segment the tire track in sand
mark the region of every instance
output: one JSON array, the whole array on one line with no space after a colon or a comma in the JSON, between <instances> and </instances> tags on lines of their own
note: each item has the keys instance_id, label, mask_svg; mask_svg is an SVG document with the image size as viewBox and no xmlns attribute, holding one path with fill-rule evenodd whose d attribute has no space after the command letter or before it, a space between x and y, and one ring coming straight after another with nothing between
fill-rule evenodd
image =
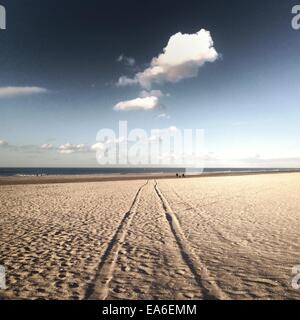
<instances>
[{"instance_id":1,"label":"tire track in sand","mask_svg":"<svg viewBox=\"0 0 300 320\"><path fill-rule=\"evenodd\" d=\"M160 200L165 211L165 215L169 225L180 251L182 258L185 262L194 276L196 280L198 285L204 292L206 299L228 299L227 295L221 289L212 278L209 273L206 267L201 262L198 257L194 254L193 250L185 236L178 219L176 215L171 208L167 200L159 189L157 181L155 181L155 189L156 193Z\"/></svg>"},{"instance_id":2,"label":"tire track in sand","mask_svg":"<svg viewBox=\"0 0 300 320\"><path fill-rule=\"evenodd\" d=\"M136 213L128 231L117 260L114 272L114 276L109 285L109 293L106 299L113 300L121 300L125 299L134 300L192 300L201 300L205 298L204 291L199 287L194 275L190 270L186 263L183 259L179 248L171 230L168 222L165 217L165 211L160 200L157 195L154 187L155 183L151 180L143 190Z\"/></svg>"},{"instance_id":3,"label":"tire track in sand","mask_svg":"<svg viewBox=\"0 0 300 320\"><path fill-rule=\"evenodd\" d=\"M215 227L207 217L206 215L201 212L201 209L205 208L220 202L221 200L211 202L200 206L194 205L184 199L177 191L172 188L172 191L175 195L181 202L187 206L187 210L192 209L203 221L214 233L222 242L226 242L232 245L233 244L241 247L241 243L235 239L229 238L228 235L223 234L220 230ZM235 197L222 198L223 201L235 199L239 198L239 196L235 196Z\"/></svg>"},{"instance_id":4,"label":"tire track in sand","mask_svg":"<svg viewBox=\"0 0 300 320\"><path fill-rule=\"evenodd\" d=\"M86 292L85 299L94 300L104 300L108 297L109 287L110 281L112 280L115 267L118 256L121 248L126 236L129 227L136 213L140 198L143 188L147 185L149 181L140 187L135 196L129 210L125 214L116 231L114 235L109 243L105 252L104 253L98 266L97 272L94 280L87 289Z\"/></svg>"}]
</instances>

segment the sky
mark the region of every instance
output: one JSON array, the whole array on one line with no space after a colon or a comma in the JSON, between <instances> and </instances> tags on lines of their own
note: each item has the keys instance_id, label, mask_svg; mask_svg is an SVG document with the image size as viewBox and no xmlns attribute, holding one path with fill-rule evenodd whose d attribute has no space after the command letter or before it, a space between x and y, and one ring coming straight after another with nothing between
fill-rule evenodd
<instances>
[{"instance_id":1,"label":"sky","mask_svg":"<svg viewBox=\"0 0 300 320\"><path fill-rule=\"evenodd\" d=\"M204 133L204 156L206 167L300 167L300 94L300 30L294 30L291 25L293 7L298 1L280 0L270 0L248 2L232 0L222 1L159 1L33 0L0 0L0 4L6 8L6 30L0 30L0 167L97 167L96 152L104 147L97 139L97 132L105 127L117 131L120 121L127 121L129 129L141 128L149 132L153 129L171 130L202 129ZM124 138L117 137L115 144Z\"/></svg>"}]
</instances>

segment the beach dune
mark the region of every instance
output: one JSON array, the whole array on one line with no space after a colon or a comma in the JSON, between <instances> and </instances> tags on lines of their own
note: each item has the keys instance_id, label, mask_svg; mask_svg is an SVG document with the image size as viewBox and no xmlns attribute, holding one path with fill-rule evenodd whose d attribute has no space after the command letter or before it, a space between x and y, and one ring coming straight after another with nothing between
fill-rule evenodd
<instances>
[{"instance_id":1,"label":"beach dune","mask_svg":"<svg viewBox=\"0 0 300 320\"><path fill-rule=\"evenodd\" d=\"M291 269L300 263L300 194L299 190L300 172L299 173L270 174L174 179L89 182L54 184L0 185L0 264L6 268L6 289L0 290L0 299L205 299L300 299L300 291L292 287L293 274Z\"/></svg>"}]
</instances>

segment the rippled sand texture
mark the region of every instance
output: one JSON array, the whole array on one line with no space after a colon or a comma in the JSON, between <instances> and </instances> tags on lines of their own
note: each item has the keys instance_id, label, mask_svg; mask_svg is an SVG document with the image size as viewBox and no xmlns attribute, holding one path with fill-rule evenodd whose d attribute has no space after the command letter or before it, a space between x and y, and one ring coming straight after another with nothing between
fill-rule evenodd
<instances>
[{"instance_id":1,"label":"rippled sand texture","mask_svg":"<svg viewBox=\"0 0 300 320\"><path fill-rule=\"evenodd\" d=\"M5 265L7 272L7 290L0 292L0 297L9 298L83 299L88 286L94 280L95 272L112 236L124 214L128 209L141 183L132 181L129 186L127 182L115 182L22 186L0 187L0 264Z\"/></svg>"},{"instance_id":2,"label":"rippled sand texture","mask_svg":"<svg viewBox=\"0 0 300 320\"><path fill-rule=\"evenodd\" d=\"M175 184L165 181L160 184L161 189L167 198L179 221L190 245L209 271L211 277L215 280L218 287L232 299L300 299L300 290L294 290L291 285L293 265L300 265L300 174L277 174L271 175L227 177L181 180Z\"/></svg>"},{"instance_id":3,"label":"rippled sand texture","mask_svg":"<svg viewBox=\"0 0 300 320\"><path fill-rule=\"evenodd\" d=\"M8 290L0 290L0 298L88 299L300 299L300 291L292 288L292 267L300 263L300 174L260 175L167 180L133 181L17 186L0 186L0 264L6 265Z\"/></svg>"}]
</instances>

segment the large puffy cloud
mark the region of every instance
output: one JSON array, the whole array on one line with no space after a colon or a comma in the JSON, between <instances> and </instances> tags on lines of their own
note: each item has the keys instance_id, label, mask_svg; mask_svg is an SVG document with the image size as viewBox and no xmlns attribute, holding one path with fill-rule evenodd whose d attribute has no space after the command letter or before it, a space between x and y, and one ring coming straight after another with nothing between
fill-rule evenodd
<instances>
[{"instance_id":1,"label":"large puffy cloud","mask_svg":"<svg viewBox=\"0 0 300 320\"><path fill-rule=\"evenodd\" d=\"M118 85L123 86L139 83L143 88L150 88L153 83L173 82L174 83L186 78L189 78L197 76L199 68L207 62L213 62L218 58L218 54L214 47L214 43L209 31L202 29L198 32L193 34L184 34L180 32L172 36L169 40L167 45L159 56L152 59L150 66L143 71L144 72L137 73L133 79L122 76L124 77L119 78Z\"/></svg>"},{"instance_id":2,"label":"large puffy cloud","mask_svg":"<svg viewBox=\"0 0 300 320\"><path fill-rule=\"evenodd\" d=\"M137 98L132 100L124 101L122 101L115 105L114 108L115 110L120 111L140 110L151 110L155 109L159 107L159 100L157 96L147 96L145 97Z\"/></svg>"},{"instance_id":3,"label":"large puffy cloud","mask_svg":"<svg viewBox=\"0 0 300 320\"><path fill-rule=\"evenodd\" d=\"M39 94L47 93L48 91L47 89L39 87L0 87L0 98L11 98L15 97L32 95Z\"/></svg>"}]
</instances>

